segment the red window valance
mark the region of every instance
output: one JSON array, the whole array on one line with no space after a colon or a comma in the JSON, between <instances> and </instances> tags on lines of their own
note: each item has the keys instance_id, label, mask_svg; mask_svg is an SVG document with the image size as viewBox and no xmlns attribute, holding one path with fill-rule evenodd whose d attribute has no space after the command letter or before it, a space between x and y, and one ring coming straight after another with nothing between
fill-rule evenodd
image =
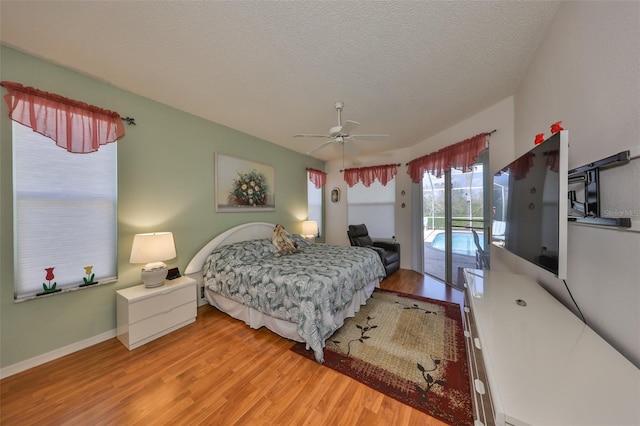
<instances>
[{"instance_id":1,"label":"red window valance","mask_svg":"<svg viewBox=\"0 0 640 426\"><path fill-rule=\"evenodd\" d=\"M508 166L508 170L511 176L516 180L520 180L525 178L531 169L534 165L535 154L529 153L519 158Z\"/></svg>"},{"instance_id":2,"label":"red window valance","mask_svg":"<svg viewBox=\"0 0 640 426\"><path fill-rule=\"evenodd\" d=\"M1 84L9 91L4 97L9 109L9 117L13 120L31 128L35 131L54 140L57 145L72 153L87 153L97 151L100 146L118 140L125 135L124 125L118 113L43 91L14 82L2 81Z\"/></svg>"},{"instance_id":3,"label":"red window valance","mask_svg":"<svg viewBox=\"0 0 640 426\"><path fill-rule=\"evenodd\" d=\"M311 168L307 168L307 169L309 175L309 179L314 185L317 190L326 184L327 176L328 175L324 172L316 169Z\"/></svg>"},{"instance_id":4,"label":"red window valance","mask_svg":"<svg viewBox=\"0 0 640 426\"><path fill-rule=\"evenodd\" d=\"M559 161L559 150L555 150L550 152L545 152L544 154L546 157L546 164L549 168L552 171L558 173L560 164Z\"/></svg>"},{"instance_id":5,"label":"red window valance","mask_svg":"<svg viewBox=\"0 0 640 426\"><path fill-rule=\"evenodd\" d=\"M350 188L360 181L361 181L365 187L369 187L376 179L384 186L397 175L397 164L388 164L386 165L355 168L344 169L344 179Z\"/></svg>"},{"instance_id":6,"label":"red window valance","mask_svg":"<svg viewBox=\"0 0 640 426\"><path fill-rule=\"evenodd\" d=\"M514 161L505 169L502 171L508 170L511 176L516 180L521 180L525 178L533 167L535 162L535 154L530 152ZM557 150L543 153L546 159L546 166L552 171L558 173L559 171L559 151Z\"/></svg>"},{"instance_id":7,"label":"red window valance","mask_svg":"<svg viewBox=\"0 0 640 426\"><path fill-rule=\"evenodd\" d=\"M407 172L410 176L413 183L419 183L425 171L428 171L437 177L441 177L444 172L453 168L459 169L464 172L468 172L475 163L480 152L486 148L486 143L487 133L481 133L471 138L443 148L437 151L415 159L409 162Z\"/></svg>"}]
</instances>

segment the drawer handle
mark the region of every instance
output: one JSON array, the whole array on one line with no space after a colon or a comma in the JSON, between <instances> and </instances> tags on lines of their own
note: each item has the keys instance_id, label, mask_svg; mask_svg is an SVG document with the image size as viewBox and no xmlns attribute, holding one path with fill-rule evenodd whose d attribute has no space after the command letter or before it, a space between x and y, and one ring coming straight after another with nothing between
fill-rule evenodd
<instances>
[{"instance_id":1,"label":"drawer handle","mask_svg":"<svg viewBox=\"0 0 640 426\"><path fill-rule=\"evenodd\" d=\"M158 314L160 315L164 315L169 313L176 308L174 307L175 308L170 308Z\"/></svg>"}]
</instances>

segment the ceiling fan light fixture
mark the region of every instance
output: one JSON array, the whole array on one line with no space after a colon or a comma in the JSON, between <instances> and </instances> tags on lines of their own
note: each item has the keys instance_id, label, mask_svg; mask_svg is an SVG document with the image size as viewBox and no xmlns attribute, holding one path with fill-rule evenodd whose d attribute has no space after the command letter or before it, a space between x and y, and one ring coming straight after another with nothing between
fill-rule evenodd
<instances>
[{"instance_id":1,"label":"ceiling fan light fixture","mask_svg":"<svg viewBox=\"0 0 640 426\"><path fill-rule=\"evenodd\" d=\"M311 154L333 143L336 143L342 146L344 151L345 143L357 138L364 139L370 138L375 139L385 138L389 135L362 135L352 134L353 130L361 123L347 120L343 126L342 122L341 113L344 106L343 102L338 101L334 104L338 114L338 125L330 128L328 135L312 134L297 134L293 137L320 137L329 139L306 153ZM346 146L351 155L355 155L356 151L354 146Z\"/></svg>"}]
</instances>

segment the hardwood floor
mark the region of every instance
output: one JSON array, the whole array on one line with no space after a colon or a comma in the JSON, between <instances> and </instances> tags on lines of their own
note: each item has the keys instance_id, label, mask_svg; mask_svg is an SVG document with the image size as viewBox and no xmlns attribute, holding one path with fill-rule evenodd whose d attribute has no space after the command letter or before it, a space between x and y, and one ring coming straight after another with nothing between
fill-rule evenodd
<instances>
[{"instance_id":1,"label":"hardwood floor","mask_svg":"<svg viewBox=\"0 0 640 426\"><path fill-rule=\"evenodd\" d=\"M352 379L289 351L293 343L264 329L255 330L209 306L199 307L196 322L132 351L128 350L115 338L7 378L0 381L0 425L158 425L162 424L255 425L443 425L440 421L369 388ZM463 302L463 293L413 271L401 270L381 283L383 288L459 303Z\"/></svg>"}]
</instances>

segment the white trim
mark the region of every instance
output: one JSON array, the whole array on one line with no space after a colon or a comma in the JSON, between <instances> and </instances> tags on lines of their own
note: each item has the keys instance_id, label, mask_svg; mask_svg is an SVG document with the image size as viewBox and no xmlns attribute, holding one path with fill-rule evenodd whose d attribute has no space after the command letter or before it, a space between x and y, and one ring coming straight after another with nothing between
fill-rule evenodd
<instances>
[{"instance_id":1,"label":"white trim","mask_svg":"<svg viewBox=\"0 0 640 426\"><path fill-rule=\"evenodd\" d=\"M424 237L423 198L422 179L419 183L411 183L412 211L412 220L411 224L412 230L412 240L411 242L413 250L412 263L412 269L417 272L424 274Z\"/></svg>"},{"instance_id":2,"label":"white trim","mask_svg":"<svg viewBox=\"0 0 640 426\"><path fill-rule=\"evenodd\" d=\"M37 356L0 369L0 379L2 379L59 358L89 347L102 342L116 337L116 328L113 329L81 341L76 342L71 344Z\"/></svg>"}]
</instances>

